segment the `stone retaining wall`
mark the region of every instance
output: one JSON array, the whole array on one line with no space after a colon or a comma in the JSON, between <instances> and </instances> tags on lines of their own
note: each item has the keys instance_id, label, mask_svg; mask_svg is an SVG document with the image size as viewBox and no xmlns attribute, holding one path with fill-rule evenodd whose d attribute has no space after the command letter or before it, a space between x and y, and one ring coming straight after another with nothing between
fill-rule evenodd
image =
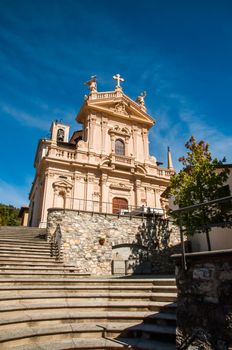
<instances>
[{"instance_id":1,"label":"stone retaining wall","mask_svg":"<svg viewBox=\"0 0 232 350\"><path fill-rule=\"evenodd\" d=\"M232 347L232 250L187 254L186 258L187 262L187 271L183 270L180 256L174 256L176 263L176 275L178 291L177 314L177 349L196 349L209 350L213 349L222 350L226 350Z\"/></svg>"},{"instance_id":2,"label":"stone retaining wall","mask_svg":"<svg viewBox=\"0 0 232 350\"><path fill-rule=\"evenodd\" d=\"M48 237L53 235L57 225L60 224L62 235L62 239L63 255L65 263L75 265L80 272L87 272L96 275L107 275L112 273L112 260L117 259L113 254L115 247L122 247L129 246L132 252L133 258L132 257L133 264L142 264L145 260L149 260L151 264L151 268L150 272L160 274L169 273L174 273L174 265L170 255L174 252L179 252L179 233L177 229L168 225L168 230L158 237L154 233L155 231L152 226L148 223L146 218L139 217L121 216L110 214L94 213L70 210L65 210L53 208L49 210L47 227ZM155 249L150 249L153 243Z\"/></svg>"}]
</instances>

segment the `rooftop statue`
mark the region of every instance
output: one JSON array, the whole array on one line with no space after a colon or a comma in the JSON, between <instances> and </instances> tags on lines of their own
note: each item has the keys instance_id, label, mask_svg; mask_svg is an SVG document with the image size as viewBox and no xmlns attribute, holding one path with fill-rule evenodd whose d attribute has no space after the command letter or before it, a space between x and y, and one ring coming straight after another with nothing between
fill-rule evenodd
<instances>
[{"instance_id":1,"label":"rooftop statue","mask_svg":"<svg viewBox=\"0 0 232 350\"><path fill-rule=\"evenodd\" d=\"M89 87L90 93L97 92L97 88L96 75L90 77L92 78L88 81L83 84L87 85Z\"/></svg>"},{"instance_id":2,"label":"rooftop statue","mask_svg":"<svg viewBox=\"0 0 232 350\"><path fill-rule=\"evenodd\" d=\"M146 91L144 91L137 97L136 102L142 106L145 106L145 101L144 100L146 96Z\"/></svg>"}]
</instances>

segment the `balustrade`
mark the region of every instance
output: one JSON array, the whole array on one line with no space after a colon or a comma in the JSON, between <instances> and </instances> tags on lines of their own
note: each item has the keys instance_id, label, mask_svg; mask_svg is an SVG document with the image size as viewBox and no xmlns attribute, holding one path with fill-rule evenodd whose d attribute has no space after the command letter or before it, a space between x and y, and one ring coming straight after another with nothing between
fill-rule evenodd
<instances>
[{"instance_id":1,"label":"balustrade","mask_svg":"<svg viewBox=\"0 0 232 350\"><path fill-rule=\"evenodd\" d=\"M54 147L55 148L51 148L48 153L48 156L53 157L61 158L70 160L74 160L75 158L75 151L73 151L61 149Z\"/></svg>"},{"instance_id":2,"label":"balustrade","mask_svg":"<svg viewBox=\"0 0 232 350\"><path fill-rule=\"evenodd\" d=\"M118 97L116 96L118 95L114 92L106 92L104 93L97 93L96 96L97 99L112 98Z\"/></svg>"},{"instance_id":3,"label":"balustrade","mask_svg":"<svg viewBox=\"0 0 232 350\"><path fill-rule=\"evenodd\" d=\"M170 177L173 172L169 170L158 169L157 171L158 175L163 176L165 176Z\"/></svg>"},{"instance_id":4,"label":"balustrade","mask_svg":"<svg viewBox=\"0 0 232 350\"><path fill-rule=\"evenodd\" d=\"M131 164L132 163L132 159L129 158L124 156L117 156L119 155L115 156L115 160L116 162L120 162L128 164Z\"/></svg>"}]
</instances>

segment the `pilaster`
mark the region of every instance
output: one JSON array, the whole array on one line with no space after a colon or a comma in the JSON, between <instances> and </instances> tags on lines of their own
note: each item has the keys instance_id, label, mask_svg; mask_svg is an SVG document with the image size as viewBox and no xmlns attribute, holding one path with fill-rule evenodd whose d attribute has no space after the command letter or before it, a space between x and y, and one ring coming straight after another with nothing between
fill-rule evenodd
<instances>
[{"instance_id":1,"label":"pilaster","mask_svg":"<svg viewBox=\"0 0 232 350\"><path fill-rule=\"evenodd\" d=\"M105 212L107 211L107 207L106 207L108 203L107 204L108 200L107 185L108 175L106 174L102 174L101 177L101 210L99 211Z\"/></svg>"},{"instance_id":2,"label":"pilaster","mask_svg":"<svg viewBox=\"0 0 232 350\"><path fill-rule=\"evenodd\" d=\"M106 153L106 148L105 150L106 144L106 137L108 136L107 134L107 130L108 118L102 117L101 124L101 151L102 153Z\"/></svg>"},{"instance_id":3,"label":"pilaster","mask_svg":"<svg viewBox=\"0 0 232 350\"><path fill-rule=\"evenodd\" d=\"M95 131L96 117L95 115L90 115L88 119L89 138L89 150L93 150L94 148L94 139L95 133L94 133Z\"/></svg>"},{"instance_id":4,"label":"pilaster","mask_svg":"<svg viewBox=\"0 0 232 350\"><path fill-rule=\"evenodd\" d=\"M137 179L136 181L135 179L135 205L136 207L141 206L141 180Z\"/></svg>"},{"instance_id":5,"label":"pilaster","mask_svg":"<svg viewBox=\"0 0 232 350\"><path fill-rule=\"evenodd\" d=\"M149 155L148 142L148 133L147 129L143 128L142 131L142 138L143 142L144 156L145 160L147 160Z\"/></svg>"}]
</instances>

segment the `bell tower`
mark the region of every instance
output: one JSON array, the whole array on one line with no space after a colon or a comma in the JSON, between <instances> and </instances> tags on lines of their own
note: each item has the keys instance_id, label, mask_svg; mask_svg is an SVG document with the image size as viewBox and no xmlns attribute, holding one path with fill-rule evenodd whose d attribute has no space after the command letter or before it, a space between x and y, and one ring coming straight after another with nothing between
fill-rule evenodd
<instances>
[{"instance_id":1,"label":"bell tower","mask_svg":"<svg viewBox=\"0 0 232 350\"><path fill-rule=\"evenodd\" d=\"M51 133L51 139L54 143L61 142L68 142L69 140L69 132L70 126L67 125L60 122L56 120L57 121L53 121L50 129Z\"/></svg>"}]
</instances>

